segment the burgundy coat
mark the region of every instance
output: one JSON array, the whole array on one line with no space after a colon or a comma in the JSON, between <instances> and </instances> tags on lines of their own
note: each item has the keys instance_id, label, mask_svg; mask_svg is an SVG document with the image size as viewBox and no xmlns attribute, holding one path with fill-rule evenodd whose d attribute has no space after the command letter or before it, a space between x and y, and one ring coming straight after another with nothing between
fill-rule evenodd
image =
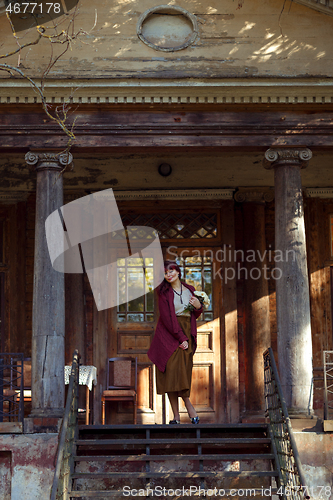
<instances>
[{"instance_id":1,"label":"burgundy coat","mask_svg":"<svg viewBox=\"0 0 333 500\"><path fill-rule=\"evenodd\" d=\"M174 301L174 293L170 285L170 288L159 296L159 308L160 316L155 330L155 334L147 354L149 358L157 367L161 372L165 371L167 361L183 341L188 340L186 336L179 325L175 312ZM191 314L191 332L194 342L194 346L193 355L195 351L197 343L197 331L196 320L202 312L202 306L199 310L194 310ZM183 283L181 283L193 293L195 290L193 286Z\"/></svg>"}]
</instances>

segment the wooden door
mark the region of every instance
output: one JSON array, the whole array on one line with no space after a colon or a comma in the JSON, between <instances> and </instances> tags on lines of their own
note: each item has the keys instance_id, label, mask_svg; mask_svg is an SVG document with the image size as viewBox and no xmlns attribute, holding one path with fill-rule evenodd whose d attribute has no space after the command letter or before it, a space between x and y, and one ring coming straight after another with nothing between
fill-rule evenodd
<instances>
[{"instance_id":1,"label":"wooden door","mask_svg":"<svg viewBox=\"0 0 333 500\"><path fill-rule=\"evenodd\" d=\"M148 358L147 354L158 317L156 291L152 290L154 267L153 259L145 259L145 267L143 267L143 259L136 257L123 258L118 252L117 265L117 275L114 279L117 283L117 290L119 301L123 303L111 310L112 317L111 322L112 327L109 333L109 339L111 343L111 356L134 356L138 358L138 405L137 424L152 424L161 422L161 406L157 403L155 387L155 368ZM133 415L131 403L123 403L115 404L114 408L109 410L109 422L116 423L133 423ZM136 299L128 302L123 302L127 299L126 295L131 287L141 290L142 295Z\"/></svg>"},{"instance_id":2,"label":"wooden door","mask_svg":"<svg viewBox=\"0 0 333 500\"><path fill-rule=\"evenodd\" d=\"M156 291L148 292L142 270L142 260L137 258L126 259L119 257L117 261L118 269L117 282L118 292L121 296L128 285L141 287L145 295L133 301L122 304L113 310L113 319L114 331L109 337L112 343L111 356L138 356L138 423L150 424L168 422L171 415L168 400L156 394L155 367L148 358L147 354L158 318L157 296ZM182 248L177 250L177 256L172 255L165 250L165 258L176 259L182 270L182 274L186 282L193 285L198 290L204 290L210 297L211 305L197 321L198 329L198 346L194 359L191 398L202 422L209 423L220 422L222 417L220 342L220 315L221 293L220 279L213 279L216 272L215 252L214 248ZM109 421L114 423L131 422L131 408L129 404L119 403L117 408L109 409ZM152 262L146 262L146 271L152 275L153 269ZM181 406L182 421L187 422L185 406Z\"/></svg>"},{"instance_id":3,"label":"wooden door","mask_svg":"<svg viewBox=\"0 0 333 500\"><path fill-rule=\"evenodd\" d=\"M210 305L198 319L197 324L198 335L197 340L197 348L194 358L191 393L190 399L200 417L201 423L214 423L221 422L223 411L223 405L221 393L221 356L220 341L221 291L221 282L217 274L219 267L215 257L215 248L178 248L174 251L175 247L171 247L173 252L166 253L166 257L171 260L176 260L182 271L182 278L189 284L193 285L196 290L204 290L210 298ZM181 409L182 421L187 422L187 413L183 403Z\"/></svg>"}]
</instances>

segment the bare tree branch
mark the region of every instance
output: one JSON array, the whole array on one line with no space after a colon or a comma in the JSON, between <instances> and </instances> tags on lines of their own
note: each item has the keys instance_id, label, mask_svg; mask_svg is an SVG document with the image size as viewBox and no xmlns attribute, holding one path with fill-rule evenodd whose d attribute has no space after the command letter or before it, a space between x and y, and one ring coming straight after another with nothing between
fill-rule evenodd
<instances>
[{"instance_id":1,"label":"bare tree branch","mask_svg":"<svg viewBox=\"0 0 333 500\"><path fill-rule=\"evenodd\" d=\"M75 32L75 21L79 11L78 3L70 16L68 24L66 28L59 31L59 27L69 19L67 18L56 22L53 19L53 26L38 25L35 27L36 33L36 40L21 44L21 39L25 37L27 33L30 32L29 28L23 37L18 37L15 31L15 28L8 12L6 14L15 41L18 46L16 49L0 55L0 61L2 61L18 54L17 66L6 62L0 62L0 70L6 72L12 77L19 77L28 81L39 97L43 108L49 119L57 123L68 138L67 145L65 151L68 153L75 139L74 129L76 118L71 125L69 119L70 108L69 104L71 97L70 95L68 100L60 106L55 106L48 103L45 94L45 84L48 76L54 67L67 51L72 49L73 43L82 36L87 35L95 28L97 21L97 13L95 10L95 21L93 27L87 32L81 28ZM39 84L30 76L20 68L22 51L30 47L38 44L43 40L50 44L50 56L49 61L40 78ZM54 43L64 47L58 55L54 54Z\"/></svg>"}]
</instances>

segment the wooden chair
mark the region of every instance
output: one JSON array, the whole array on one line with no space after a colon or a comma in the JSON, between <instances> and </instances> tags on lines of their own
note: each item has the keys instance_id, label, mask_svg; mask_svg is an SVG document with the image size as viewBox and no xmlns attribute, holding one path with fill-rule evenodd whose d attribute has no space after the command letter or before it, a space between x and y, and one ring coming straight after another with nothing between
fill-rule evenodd
<instances>
[{"instance_id":1,"label":"wooden chair","mask_svg":"<svg viewBox=\"0 0 333 500\"><path fill-rule=\"evenodd\" d=\"M105 402L116 401L133 401L134 411L134 424L137 424L137 358L125 357L118 357L116 358L109 358L107 365L107 389L103 393L101 398L102 406L102 425L105 425Z\"/></svg>"},{"instance_id":2,"label":"wooden chair","mask_svg":"<svg viewBox=\"0 0 333 500\"><path fill-rule=\"evenodd\" d=\"M24 383L24 402L31 402L32 397L31 390L31 368L32 370L31 358L25 358L23 362Z\"/></svg>"}]
</instances>

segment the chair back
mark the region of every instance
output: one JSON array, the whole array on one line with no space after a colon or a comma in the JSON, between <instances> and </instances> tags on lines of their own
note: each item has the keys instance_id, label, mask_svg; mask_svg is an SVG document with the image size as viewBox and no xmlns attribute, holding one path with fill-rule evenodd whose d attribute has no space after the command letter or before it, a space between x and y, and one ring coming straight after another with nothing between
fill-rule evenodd
<instances>
[{"instance_id":1,"label":"chair back","mask_svg":"<svg viewBox=\"0 0 333 500\"><path fill-rule=\"evenodd\" d=\"M132 389L137 390L137 357L117 357L115 358L109 358L107 366L107 390L122 389Z\"/></svg>"},{"instance_id":2,"label":"chair back","mask_svg":"<svg viewBox=\"0 0 333 500\"><path fill-rule=\"evenodd\" d=\"M31 373L32 367L31 358L24 358L23 363L24 383L24 389L31 389Z\"/></svg>"}]
</instances>

